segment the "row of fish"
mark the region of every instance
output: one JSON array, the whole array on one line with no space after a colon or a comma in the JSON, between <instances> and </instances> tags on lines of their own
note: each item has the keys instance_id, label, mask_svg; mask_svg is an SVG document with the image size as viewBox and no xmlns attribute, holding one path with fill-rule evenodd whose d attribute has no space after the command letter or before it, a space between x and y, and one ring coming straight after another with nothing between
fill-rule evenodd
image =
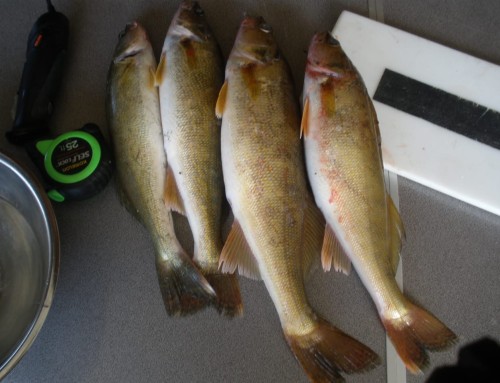
<instances>
[{"instance_id":1,"label":"row of fish","mask_svg":"<svg viewBox=\"0 0 500 383\"><path fill-rule=\"evenodd\" d=\"M167 312L171 315L186 315L213 304L230 316L241 313L242 307L238 282L235 275L226 275L217 270L222 245L220 224L223 190L219 128L214 112L216 99L223 80L223 65L217 45L203 21L201 9L193 4L183 2L168 31L160 63L157 67L153 51L144 29L137 23L130 23L120 37L108 75L108 91L107 110L122 201L145 226L152 235L156 248L156 264L160 287ZM187 255L176 238L171 214L172 210L186 214L193 234L195 244L194 257ZM157 89L167 101L160 103Z\"/></svg>"},{"instance_id":2,"label":"row of fish","mask_svg":"<svg viewBox=\"0 0 500 383\"><path fill-rule=\"evenodd\" d=\"M328 33L315 34L309 49L304 85L302 122L288 68L273 37L271 28L260 18L245 16L225 67L218 47L197 2L183 1L168 30L158 67L144 29L137 23L129 24L120 37L109 72L107 109L122 201L150 232L155 244L158 277L167 313L184 316L211 304L228 316L241 315L242 305L236 272L247 277L263 280L277 310L285 338L298 361L312 382L342 382L342 373L359 372L373 367L380 361L375 352L317 315L308 303L304 287L304 278L314 258L320 256L324 270L334 268L348 273L352 264L372 297L386 331L409 370L418 373L428 362L427 350L443 349L455 340L454 333L429 312L409 301L398 288L394 278L404 231L398 212L384 186L380 136L375 111L360 76L335 39ZM192 256L186 253L175 236L171 211L186 215L193 235L194 249ZM221 209L225 193L235 218L224 245L221 233ZM307 176L313 193L307 189Z\"/></svg>"}]
</instances>

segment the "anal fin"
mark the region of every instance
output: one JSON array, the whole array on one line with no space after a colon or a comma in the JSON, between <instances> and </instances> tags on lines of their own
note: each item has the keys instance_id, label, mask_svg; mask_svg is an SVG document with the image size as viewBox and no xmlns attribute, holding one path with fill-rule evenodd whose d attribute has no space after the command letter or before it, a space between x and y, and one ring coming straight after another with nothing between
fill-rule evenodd
<instances>
[{"instance_id":1,"label":"anal fin","mask_svg":"<svg viewBox=\"0 0 500 383\"><path fill-rule=\"evenodd\" d=\"M261 279L259 268L256 260L245 238L240 225L237 220L235 220L230 231L221 253L219 263L219 269L224 273L233 273L238 269L239 274L248 278L257 280Z\"/></svg>"},{"instance_id":2,"label":"anal fin","mask_svg":"<svg viewBox=\"0 0 500 383\"><path fill-rule=\"evenodd\" d=\"M164 196L164 201L167 207L171 210L181 214L186 215L183 201L176 183L175 178L173 171L170 166L167 167L167 173L165 181Z\"/></svg>"},{"instance_id":3,"label":"anal fin","mask_svg":"<svg viewBox=\"0 0 500 383\"><path fill-rule=\"evenodd\" d=\"M333 263L334 270L338 272L341 271L345 274L349 276L351 269L351 262L343 249L331 227L327 224L325 228L322 251L321 252L321 258L322 264L324 271L330 271Z\"/></svg>"}]
</instances>

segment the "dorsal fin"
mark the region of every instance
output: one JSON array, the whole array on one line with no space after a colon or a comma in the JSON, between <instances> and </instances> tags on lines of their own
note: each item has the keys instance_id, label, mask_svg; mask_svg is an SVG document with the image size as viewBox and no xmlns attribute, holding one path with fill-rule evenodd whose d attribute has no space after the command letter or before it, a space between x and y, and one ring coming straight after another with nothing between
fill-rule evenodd
<instances>
[{"instance_id":1,"label":"dorsal fin","mask_svg":"<svg viewBox=\"0 0 500 383\"><path fill-rule=\"evenodd\" d=\"M324 271L330 271L332 264L336 272L342 271L344 274L349 275L351 270L351 261L345 253L342 247L328 223L325 227L325 230L323 244L321 255L322 264Z\"/></svg>"},{"instance_id":2,"label":"dorsal fin","mask_svg":"<svg viewBox=\"0 0 500 383\"><path fill-rule=\"evenodd\" d=\"M239 274L248 278L257 280L261 279L258 264L244 236L244 234L238 221L234 219L234 221L221 253L219 261L219 269L224 273L233 273L238 269Z\"/></svg>"}]
</instances>

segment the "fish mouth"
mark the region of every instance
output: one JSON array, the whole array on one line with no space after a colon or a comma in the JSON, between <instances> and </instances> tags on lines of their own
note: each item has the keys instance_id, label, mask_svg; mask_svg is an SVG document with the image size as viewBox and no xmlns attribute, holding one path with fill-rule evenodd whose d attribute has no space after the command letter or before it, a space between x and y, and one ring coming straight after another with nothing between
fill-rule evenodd
<instances>
[{"instance_id":1,"label":"fish mouth","mask_svg":"<svg viewBox=\"0 0 500 383\"><path fill-rule=\"evenodd\" d=\"M131 31L137 28L138 24L138 23L134 21L135 22L130 22L126 24L125 28L119 34L119 39L121 39Z\"/></svg>"},{"instance_id":2,"label":"fish mouth","mask_svg":"<svg viewBox=\"0 0 500 383\"><path fill-rule=\"evenodd\" d=\"M135 49L133 50L127 51L125 52L121 55L117 57L114 61L116 63L126 60L126 59L134 57L139 54L142 50L143 49Z\"/></svg>"},{"instance_id":3,"label":"fish mouth","mask_svg":"<svg viewBox=\"0 0 500 383\"><path fill-rule=\"evenodd\" d=\"M132 38L136 40L136 41L143 40L149 41L147 34L143 27L136 21L131 21L126 24L124 29L119 33L119 40L121 40L127 37L128 36L133 36Z\"/></svg>"},{"instance_id":4,"label":"fish mouth","mask_svg":"<svg viewBox=\"0 0 500 383\"><path fill-rule=\"evenodd\" d=\"M309 48L307 60L307 66L306 71L310 74L321 74L326 76L339 78L350 67L349 62L345 60L341 46L339 41L332 36L329 32L319 32L314 35Z\"/></svg>"},{"instance_id":5,"label":"fish mouth","mask_svg":"<svg viewBox=\"0 0 500 383\"><path fill-rule=\"evenodd\" d=\"M327 44L333 46L339 46L340 42L333 37L329 32L319 32L314 35L313 40L316 43L320 43Z\"/></svg>"},{"instance_id":6,"label":"fish mouth","mask_svg":"<svg viewBox=\"0 0 500 383\"><path fill-rule=\"evenodd\" d=\"M169 33L201 43L210 39L212 35L210 30L205 23L205 13L197 1L184 0L180 5L168 33Z\"/></svg>"},{"instance_id":7,"label":"fish mouth","mask_svg":"<svg viewBox=\"0 0 500 383\"><path fill-rule=\"evenodd\" d=\"M138 22L134 21L126 24L125 28L120 32L119 37L119 44L116 52L117 54L113 61L116 63L123 61L128 58L134 57L144 50L145 47L147 46L148 38L145 31Z\"/></svg>"},{"instance_id":8,"label":"fish mouth","mask_svg":"<svg viewBox=\"0 0 500 383\"><path fill-rule=\"evenodd\" d=\"M241 22L237 37L231 54L235 63L238 62L238 66L247 66L250 64L267 64L280 59L280 53L272 34L272 27L266 23L263 17L244 14L244 18Z\"/></svg>"},{"instance_id":9,"label":"fish mouth","mask_svg":"<svg viewBox=\"0 0 500 383\"><path fill-rule=\"evenodd\" d=\"M252 16L245 13L243 19L241 23L241 27L248 28L257 28L266 33L270 33L273 31L271 26L265 22L264 18L261 16Z\"/></svg>"}]
</instances>

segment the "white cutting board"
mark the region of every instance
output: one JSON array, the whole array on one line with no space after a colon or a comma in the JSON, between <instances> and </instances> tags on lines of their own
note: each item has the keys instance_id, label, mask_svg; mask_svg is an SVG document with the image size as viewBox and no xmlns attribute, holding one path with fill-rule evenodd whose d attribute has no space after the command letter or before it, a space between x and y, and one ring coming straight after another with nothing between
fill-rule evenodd
<instances>
[{"instance_id":1,"label":"white cutting board","mask_svg":"<svg viewBox=\"0 0 500 383\"><path fill-rule=\"evenodd\" d=\"M369 93L373 97L383 73L386 68L470 101L500 112L500 67L490 63L389 26L349 12L343 11L332 32L361 74ZM496 214L500 216L500 150L478 142L449 130L381 103L374 100L381 130L384 165L388 170Z\"/></svg>"}]
</instances>

